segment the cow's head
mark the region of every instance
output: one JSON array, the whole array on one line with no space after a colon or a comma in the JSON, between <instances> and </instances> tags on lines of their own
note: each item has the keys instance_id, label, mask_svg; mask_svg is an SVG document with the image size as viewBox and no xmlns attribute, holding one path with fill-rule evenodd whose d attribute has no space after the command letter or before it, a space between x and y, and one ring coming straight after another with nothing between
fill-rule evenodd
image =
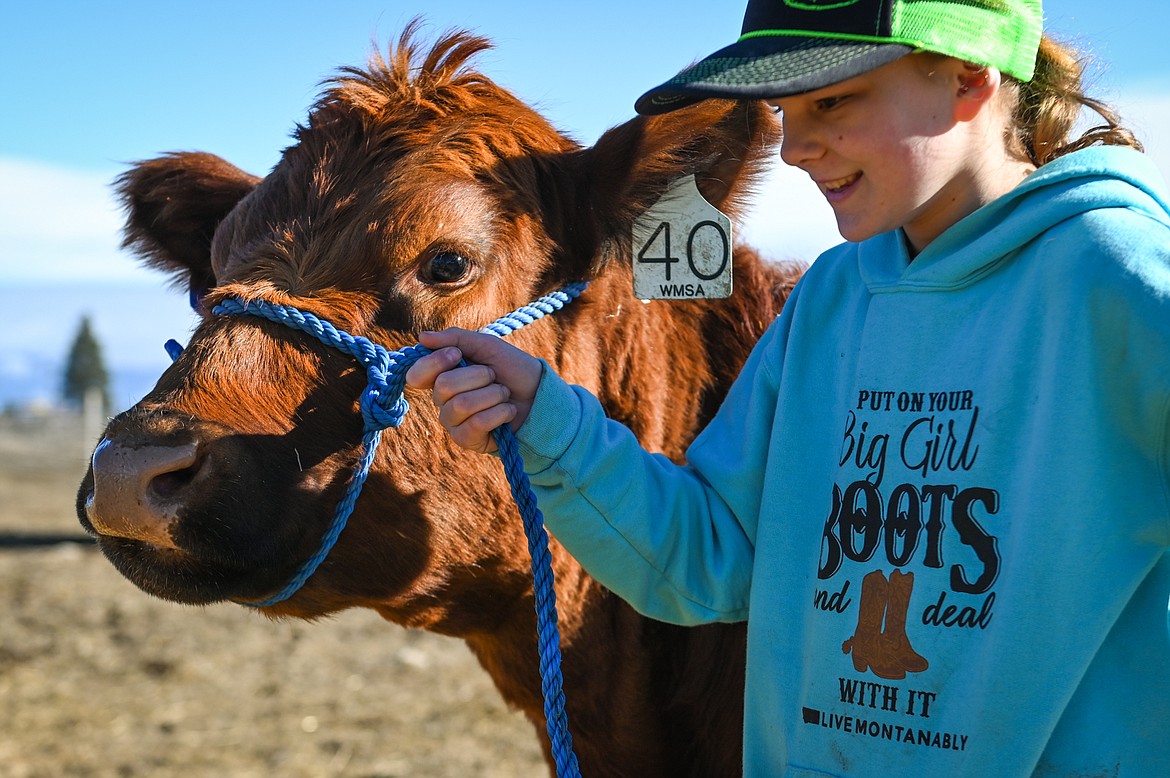
<instances>
[{"instance_id":1,"label":"cow's head","mask_svg":"<svg viewBox=\"0 0 1170 778\"><path fill-rule=\"evenodd\" d=\"M415 50L412 27L386 59L375 56L368 70L345 69L328 87L270 175L258 179L209 154L178 153L138 164L118 181L127 209L126 244L194 291L206 312L227 296L291 305L392 349L413 343L419 330L458 326L475 328L569 281L596 279L585 299L559 316L515 334L517 343L589 383L606 360L590 331L629 299L629 247L632 222L679 176L694 173L706 198L734 215L777 127L763 105L712 101L663 117L635 119L608 132L593 148L580 148L522 103L466 65L488 43L462 32L443 37L428 53ZM317 547L358 457L362 423L357 404L366 376L353 359L293 330L255 318L206 315L181 356L140 403L111 422L79 493L79 515L119 570L147 592L181 602L254 601L275 592ZM529 591L524 545L497 462L452 449L427 402L421 401L399 430L388 432L350 523L329 558L296 596L269 612L310 616L350 606L372 606L397 621L452 632L491 628L500 602Z\"/></svg>"}]
</instances>

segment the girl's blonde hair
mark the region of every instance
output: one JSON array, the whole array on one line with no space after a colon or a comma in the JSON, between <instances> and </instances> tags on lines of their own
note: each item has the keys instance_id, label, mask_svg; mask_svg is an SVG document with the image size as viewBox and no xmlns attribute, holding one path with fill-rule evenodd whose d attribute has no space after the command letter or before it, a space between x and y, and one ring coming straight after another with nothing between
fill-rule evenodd
<instances>
[{"instance_id":1,"label":"girl's blonde hair","mask_svg":"<svg viewBox=\"0 0 1170 778\"><path fill-rule=\"evenodd\" d=\"M1004 83L1014 95L1015 101L1008 141L1013 152L1040 166L1070 152L1094 145L1121 145L1142 151L1143 147L1131 131L1120 124L1120 118L1111 106L1084 94L1082 85L1084 59L1069 47L1044 36L1038 51L1035 74L1031 82L1023 83L1005 76ZM1092 126L1077 138L1071 138L1074 126L1085 107L1096 113L1103 122Z\"/></svg>"}]
</instances>

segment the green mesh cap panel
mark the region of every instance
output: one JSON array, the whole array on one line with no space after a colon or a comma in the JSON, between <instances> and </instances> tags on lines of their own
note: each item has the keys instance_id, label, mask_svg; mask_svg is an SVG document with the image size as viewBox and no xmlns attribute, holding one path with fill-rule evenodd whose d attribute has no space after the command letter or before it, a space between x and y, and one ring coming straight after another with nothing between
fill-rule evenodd
<instances>
[{"instance_id":1,"label":"green mesh cap panel","mask_svg":"<svg viewBox=\"0 0 1170 778\"><path fill-rule=\"evenodd\" d=\"M1030 81L1034 73L1036 54L1042 34L1042 13L1040 0L900 0L893 8L892 32L907 42L927 50L994 67L1022 81Z\"/></svg>"},{"instance_id":2,"label":"green mesh cap panel","mask_svg":"<svg viewBox=\"0 0 1170 778\"><path fill-rule=\"evenodd\" d=\"M889 33L859 34L857 28L826 29L821 25L798 28L776 28L745 31L740 40L773 36L897 43L994 67L1022 81L1028 81L1033 77L1036 55L1042 32L1041 0L893 0L889 10ZM810 3L785 0L784 5L800 9L791 16L805 20L812 16L830 17L810 11ZM862 12L866 2L855 2L824 7L840 12L847 9Z\"/></svg>"}]
</instances>

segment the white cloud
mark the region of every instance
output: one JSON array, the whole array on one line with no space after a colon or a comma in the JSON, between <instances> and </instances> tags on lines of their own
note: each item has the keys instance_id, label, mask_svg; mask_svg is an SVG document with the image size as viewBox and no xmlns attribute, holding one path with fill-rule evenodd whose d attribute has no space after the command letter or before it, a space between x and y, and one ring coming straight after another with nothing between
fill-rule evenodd
<instances>
[{"instance_id":1,"label":"white cloud","mask_svg":"<svg viewBox=\"0 0 1170 778\"><path fill-rule=\"evenodd\" d=\"M122 217L111 188L114 173L85 172L17 159L0 158L0 282L101 280L106 281L140 281L155 275L138 267L134 257L119 248Z\"/></svg>"}]
</instances>

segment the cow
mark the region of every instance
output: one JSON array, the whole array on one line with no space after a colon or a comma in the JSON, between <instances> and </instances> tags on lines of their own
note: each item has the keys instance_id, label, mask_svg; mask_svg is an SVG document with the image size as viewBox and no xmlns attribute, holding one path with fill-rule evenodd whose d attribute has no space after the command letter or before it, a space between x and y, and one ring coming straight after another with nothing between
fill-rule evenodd
<instances>
[{"instance_id":1,"label":"cow","mask_svg":"<svg viewBox=\"0 0 1170 778\"><path fill-rule=\"evenodd\" d=\"M628 425L646 447L681 462L688 444L716 410L751 348L780 309L802 270L798 264L766 261L745 245L734 245L734 293L725 300L642 301L632 294L632 225L678 178L693 175L705 200L740 220L779 132L777 120L763 103L709 100L662 117L634 117L584 148L472 66L489 41L466 31L451 31L426 47L412 22L386 56L374 51L366 67L345 67L329 80L272 172L260 179L207 152L172 153L134 164L116 183L126 208L125 245L188 289L204 315L181 354L140 402L111 420L78 493L78 516L115 568L150 595L181 603L256 603L280 588L317 549L360 455L363 424L358 402L367 378L355 360L302 333L255 316L212 316L214 305L229 298L291 306L391 349L415 344L420 329L475 328L568 282L589 282L580 299L509 338L600 398L610 416ZM498 460L458 450L443 432L430 399L407 391L413 408L397 430L387 430L349 522L326 559L291 598L257 609L269 617L314 619L348 608L370 608L393 623L463 638L507 702L531 719L549 755L538 670L533 586L523 529ZM553 537L550 550L558 600L568 718L583 775L739 775L746 629L739 623L683 628L646 619L593 580Z\"/></svg>"}]
</instances>

